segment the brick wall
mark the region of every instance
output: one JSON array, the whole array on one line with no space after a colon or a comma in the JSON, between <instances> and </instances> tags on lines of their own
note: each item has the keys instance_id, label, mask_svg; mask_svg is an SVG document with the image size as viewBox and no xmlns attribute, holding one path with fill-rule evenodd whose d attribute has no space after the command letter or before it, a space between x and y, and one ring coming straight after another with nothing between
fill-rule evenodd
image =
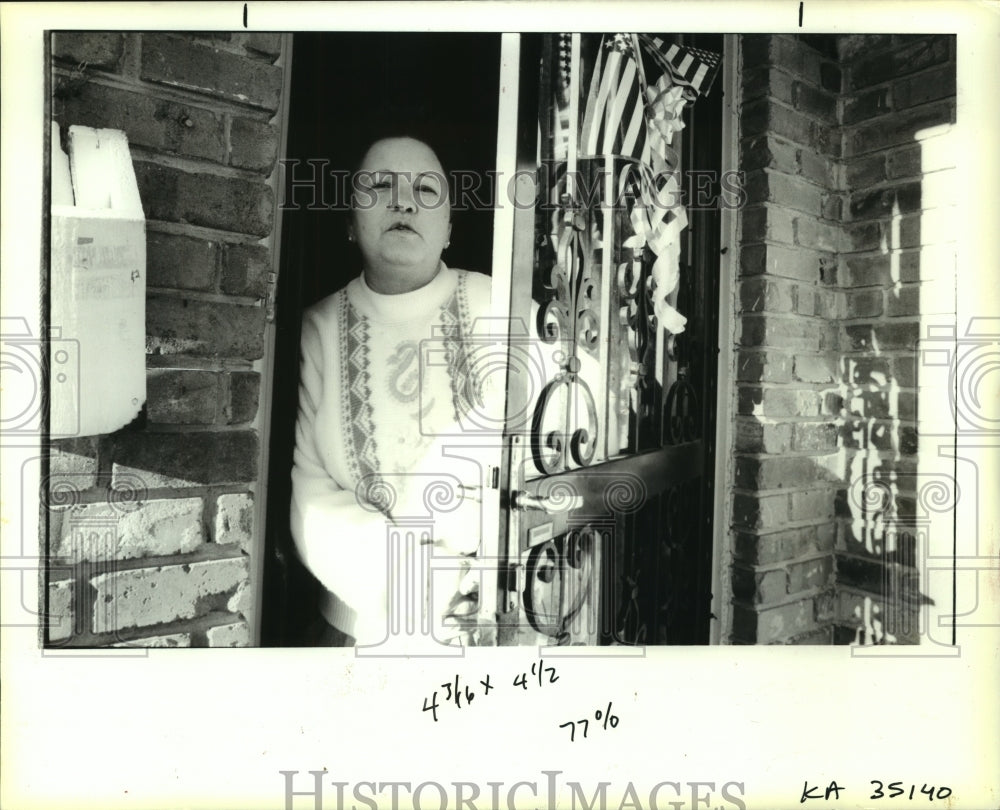
<instances>
[{"instance_id":1,"label":"brick wall","mask_svg":"<svg viewBox=\"0 0 1000 810\"><path fill-rule=\"evenodd\" d=\"M284 77L280 34L58 33L52 39L52 113L63 129L72 124L122 129L128 137L147 224L147 403L143 417L115 434L54 442L48 484L49 644L108 646L126 643L157 646L233 646L252 642L254 581L259 547L253 504L261 467L261 374L266 347L264 299L271 265L275 220L275 169L280 141L278 120Z\"/></svg>"},{"instance_id":2,"label":"brick wall","mask_svg":"<svg viewBox=\"0 0 1000 810\"><path fill-rule=\"evenodd\" d=\"M844 179L849 193L844 211L845 248L841 257L841 283L847 294L847 315L842 328L841 382L845 391L844 443L848 486L839 493L837 508L837 642L917 641L920 592L917 543L926 545L925 522L918 508L918 342L937 324L954 324L955 298L953 284L955 252L952 218L955 154L948 134L955 117L955 38L951 36L880 36L838 38L844 73L842 120Z\"/></svg>"},{"instance_id":3,"label":"brick wall","mask_svg":"<svg viewBox=\"0 0 1000 810\"><path fill-rule=\"evenodd\" d=\"M841 148L837 125L841 73L835 53L825 53L794 37L754 35L742 37L740 163L746 174L747 202L741 213L735 448L731 589L733 597L732 641L736 643L829 643L834 602L834 503L839 476L837 358L839 336L835 319L845 310L845 293L838 285L837 258L840 245L840 218L844 202L839 183Z\"/></svg>"},{"instance_id":4,"label":"brick wall","mask_svg":"<svg viewBox=\"0 0 1000 810\"><path fill-rule=\"evenodd\" d=\"M954 262L947 226L950 155L944 144L945 133L926 130L954 120L954 38L942 36L813 36L757 35L742 37L740 164L746 175L747 204L740 214L740 258L731 590L733 598L733 643L819 643L915 639L919 588L914 549L917 430L916 344L922 314L955 312L947 296L934 289L935 270Z\"/></svg>"}]
</instances>

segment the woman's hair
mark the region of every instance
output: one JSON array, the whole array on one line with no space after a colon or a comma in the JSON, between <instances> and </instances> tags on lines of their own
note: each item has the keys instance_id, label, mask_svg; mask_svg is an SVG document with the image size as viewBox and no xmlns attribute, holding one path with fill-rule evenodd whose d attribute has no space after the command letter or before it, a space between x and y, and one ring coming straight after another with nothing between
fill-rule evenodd
<instances>
[{"instance_id":1,"label":"woman's hair","mask_svg":"<svg viewBox=\"0 0 1000 810\"><path fill-rule=\"evenodd\" d=\"M384 128L375 131L367 137L358 141L364 145L356 149L352 159L350 172L348 180L349 184L348 192L351 202L349 207L353 210L354 202L353 193L357 176L361 169L361 164L368 152L375 143L385 140L403 138L414 140L424 144L433 152L442 168L443 176L441 177L442 187L448 196L449 202L453 203L452 186L449 175L439 152L431 141L418 130L413 128Z\"/></svg>"},{"instance_id":2,"label":"woman's hair","mask_svg":"<svg viewBox=\"0 0 1000 810\"><path fill-rule=\"evenodd\" d=\"M379 141L401 138L411 139L423 143L434 153L442 167L445 181L448 177L448 170L440 152L432 139L415 127L385 127L375 130L368 130L363 138L359 138L351 156L350 169L350 177L352 184L355 177L360 170L362 161L372 146Z\"/></svg>"}]
</instances>

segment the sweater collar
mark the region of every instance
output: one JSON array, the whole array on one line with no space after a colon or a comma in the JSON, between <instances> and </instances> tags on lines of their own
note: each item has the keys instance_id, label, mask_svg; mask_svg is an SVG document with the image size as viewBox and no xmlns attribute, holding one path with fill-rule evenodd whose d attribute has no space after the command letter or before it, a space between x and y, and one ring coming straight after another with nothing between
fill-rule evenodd
<instances>
[{"instance_id":1,"label":"sweater collar","mask_svg":"<svg viewBox=\"0 0 1000 810\"><path fill-rule=\"evenodd\" d=\"M457 273L442 261L438 272L429 283L414 291L392 295L374 292L365 282L363 273L348 284L347 291L349 301L361 314L376 322L385 323L398 323L425 318L428 314L444 305L457 286Z\"/></svg>"}]
</instances>

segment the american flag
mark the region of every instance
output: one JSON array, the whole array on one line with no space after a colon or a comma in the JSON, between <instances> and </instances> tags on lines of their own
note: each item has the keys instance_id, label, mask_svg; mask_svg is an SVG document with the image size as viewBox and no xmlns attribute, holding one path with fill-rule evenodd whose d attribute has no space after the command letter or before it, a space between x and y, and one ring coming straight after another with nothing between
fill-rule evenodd
<instances>
[{"instance_id":1,"label":"american flag","mask_svg":"<svg viewBox=\"0 0 1000 810\"><path fill-rule=\"evenodd\" d=\"M610 154L638 156L644 149L646 133L644 103L639 73L640 67L635 60L630 38L623 34L617 34L610 38L606 37L598 51L586 98L580 134L579 150L582 155Z\"/></svg>"},{"instance_id":2,"label":"american flag","mask_svg":"<svg viewBox=\"0 0 1000 810\"><path fill-rule=\"evenodd\" d=\"M646 52L661 70L668 72L674 84L690 88L697 95L707 95L717 75L722 60L719 54L692 47L666 43L659 37L641 34L638 37Z\"/></svg>"},{"instance_id":3,"label":"american flag","mask_svg":"<svg viewBox=\"0 0 1000 810\"><path fill-rule=\"evenodd\" d=\"M699 49L665 43L661 38L644 34L632 35L620 33L605 37L598 51L586 98L580 133L579 152L583 155L626 155L645 161L649 158L646 118L654 115L647 109L651 99L645 88L655 87L652 97L670 84L682 86L690 97L707 94L718 73L722 58L717 54Z\"/></svg>"}]
</instances>

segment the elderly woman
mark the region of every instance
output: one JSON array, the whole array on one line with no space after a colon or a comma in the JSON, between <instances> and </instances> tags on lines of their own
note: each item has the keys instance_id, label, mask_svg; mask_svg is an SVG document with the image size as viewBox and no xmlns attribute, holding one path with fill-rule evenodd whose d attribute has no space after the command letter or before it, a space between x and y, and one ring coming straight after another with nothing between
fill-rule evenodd
<instances>
[{"instance_id":1,"label":"elderly woman","mask_svg":"<svg viewBox=\"0 0 1000 810\"><path fill-rule=\"evenodd\" d=\"M392 137L371 144L355 174L348 237L360 251L361 273L344 288L305 312L301 344L301 376L292 483L291 529L301 559L325 589L319 609L327 624L320 643L333 645L376 644L387 638L390 562L387 552L389 531L407 526L405 518L428 513L423 489L433 473L447 473L455 462L443 452L461 434L461 416L469 408L469 372L463 349L476 317L488 315L491 279L484 275L447 267L441 259L452 232L448 189L441 163L429 145L410 137ZM434 545L456 554L473 554L480 542L478 504L465 501L460 508L434 514ZM475 615L468 584L457 575L443 588L437 579L429 606L437 640L469 642L471 638L442 630L456 614ZM433 340L444 345L443 362L421 364L421 346Z\"/></svg>"}]
</instances>

